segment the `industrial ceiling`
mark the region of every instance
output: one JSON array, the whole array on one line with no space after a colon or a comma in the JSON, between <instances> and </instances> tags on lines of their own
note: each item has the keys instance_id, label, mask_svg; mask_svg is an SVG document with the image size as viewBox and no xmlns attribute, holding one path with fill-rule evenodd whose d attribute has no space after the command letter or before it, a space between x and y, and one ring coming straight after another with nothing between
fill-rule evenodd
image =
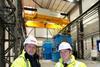
<instances>
[{"instance_id":1,"label":"industrial ceiling","mask_svg":"<svg viewBox=\"0 0 100 67\"><path fill-rule=\"evenodd\" d=\"M75 6L77 4L76 0L73 1L75 2L70 2L73 0L67 1L69 0L22 0L23 14L23 16L26 22L26 26L40 28L48 28L52 29L51 28L55 30L56 28L57 32L55 32L55 34L57 33L62 29L68 24L70 23L69 19L67 18L69 17L67 17L70 12ZM34 11L32 12L27 12L27 10L30 11Z\"/></svg>"},{"instance_id":2,"label":"industrial ceiling","mask_svg":"<svg viewBox=\"0 0 100 67\"><path fill-rule=\"evenodd\" d=\"M36 23L32 25L35 25L34 27L43 27L44 24L44 27L50 28L49 27L45 26L45 23L48 24L48 21L50 24L49 25L51 25L52 22L54 23L53 26L50 26L51 29L52 27L55 28L55 27L53 27L53 26L56 26L55 24L57 24L57 25L61 25L59 26L60 28L62 27L62 28L65 27L65 25L67 25L69 22L68 18L66 18L69 12L72 10L72 8L75 6L75 2L72 2L67 0L22 0L22 5L24 9L24 18L25 18L25 20L31 20L31 21L39 22L39 23L37 23L37 25L36 25ZM29 14L27 12L25 12L25 10L30 10L30 11L32 10L32 11L34 11L34 13ZM60 14L60 16L54 14L54 13L57 13ZM41 22L43 23L43 25L41 25ZM42 10L39 10L40 7ZM36 26L39 25L39 26ZM44 10L46 10L44 11ZM48 11L48 10L50 10ZM49 12L49 11L51 11ZM61 16L61 15L63 15ZM62 26L60 27L60 26ZM63 17L62 17L63 16ZM27 25L28 26L28 25Z\"/></svg>"},{"instance_id":3,"label":"industrial ceiling","mask_svg":"<svg viewBox=\"0 0 100 67\"><path fill-rule=\"evenodd\" d=\"M36 8L41 7L39 8L43 8L53 11L57 12L60 11L58 12L63 12L67 14L75 5L75 2L70 2L67 0L22 0L23 6L28 6Z\"/></svg>"}]
</instances>

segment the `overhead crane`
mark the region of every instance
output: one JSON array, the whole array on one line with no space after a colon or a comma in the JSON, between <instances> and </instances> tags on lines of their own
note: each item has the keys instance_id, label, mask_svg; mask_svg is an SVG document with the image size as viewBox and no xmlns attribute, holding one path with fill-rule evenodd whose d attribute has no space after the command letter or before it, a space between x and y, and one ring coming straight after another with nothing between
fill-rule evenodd
<instances>
[{"instance_id":1,"label":"overhead crane","mask_svg":"<svg viewBox=\"0 0 100 67\"><path fill-rule=\"evenodd\" d=\"M34 12L28 13L24 11L23 14L24 19L26 20L26 24L24 25L34 27L45 28L49 28L60 29L64 28L68 23L69 25L69 21L70 20L61 18L49 16L40 14L36 12Z\"/></svg>"}]
</instances>

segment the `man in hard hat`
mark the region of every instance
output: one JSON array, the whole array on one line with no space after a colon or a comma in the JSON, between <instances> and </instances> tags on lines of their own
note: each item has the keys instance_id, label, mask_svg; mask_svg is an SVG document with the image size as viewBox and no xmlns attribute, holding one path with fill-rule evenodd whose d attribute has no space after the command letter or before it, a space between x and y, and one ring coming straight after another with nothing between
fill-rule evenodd
<instances>
[{"instance_id":1,"label":"man in hard hat","mask_svg":"<svg viewBox=\"0 0 100 67\"><path fill-rule=\"evenodd\" d=\"M39 58L39 57L36 53L37 45L37 41L35 37L31 36L27 37L23 44L24 45L24 49L21 55L17 58L15 60L12 64L11 67L40 67Z\"/></svg>"},{"instance_id":2,"label":"man in hard hat","mask_svg":"<svg viewBox=\"0 0 100 67\"><path fill-rule=\"evenodd\" d=\"M65 42L63 42L59 45L59 49L61 58L58 60L60 61L55 64L55 67L88 67L82 62L78 62L80 61L75 60L74 56L72 54L72 48L69 43Z\"/></svg>"}]
</instances>

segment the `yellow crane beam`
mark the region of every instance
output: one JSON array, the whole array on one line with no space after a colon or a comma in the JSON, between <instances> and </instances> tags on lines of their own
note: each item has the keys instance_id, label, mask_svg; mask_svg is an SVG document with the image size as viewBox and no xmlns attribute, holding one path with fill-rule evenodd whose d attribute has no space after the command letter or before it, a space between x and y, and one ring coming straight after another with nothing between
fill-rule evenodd
<instances>
[{"instance_id":1,"label":"yellow crane beam","mask_svg":"<svg viewBox=\"0 0 100 67\"><path fill-rule=\"evenodd\" d=\"M27 20L39 21L43 22L46 21L58 24L63 25L64 24L65 25L69 24L69 20L67 19L59 18L45 15L39 14L35 12L31 14L25 13L24 14L24 18Z\"/></svg>"},{"instance_id":2,"label":"yellow crane beam","mask_svg":"<svg viewBox=\"0 0 100 67\"><path fill-rule=\"evenodd\" d=\"M39 22L33 21L27 21L25 24L26 26L31 27L44 28L49 28L58 29L62 29L63 27L63 26L52 23L47 23L47 24Z\"/></svg>"}]
</instances>

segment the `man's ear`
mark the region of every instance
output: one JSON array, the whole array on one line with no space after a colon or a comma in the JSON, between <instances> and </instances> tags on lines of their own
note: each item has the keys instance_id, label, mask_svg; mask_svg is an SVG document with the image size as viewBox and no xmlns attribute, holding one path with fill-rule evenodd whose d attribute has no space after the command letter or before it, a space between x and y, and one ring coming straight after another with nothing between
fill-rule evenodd
<instances>
[{"instance_id":1,"label":"man's ear","mask_svg":"<svg viewBox=\"0 0 100 67\"><path fill-rule=\"evenodd\" d=\"M24 51L26 51L26 47L24 45Z\"/></svg>"},{"instance_id":2,"label":"man's ear","mask_svg":"<svg viewBox=\"0 0 100 67\"><path fill-rule=\"evenodd\" d=\"M72 53L72 51L70 51L70 56Z\"/></svg>"}]
</instances>

